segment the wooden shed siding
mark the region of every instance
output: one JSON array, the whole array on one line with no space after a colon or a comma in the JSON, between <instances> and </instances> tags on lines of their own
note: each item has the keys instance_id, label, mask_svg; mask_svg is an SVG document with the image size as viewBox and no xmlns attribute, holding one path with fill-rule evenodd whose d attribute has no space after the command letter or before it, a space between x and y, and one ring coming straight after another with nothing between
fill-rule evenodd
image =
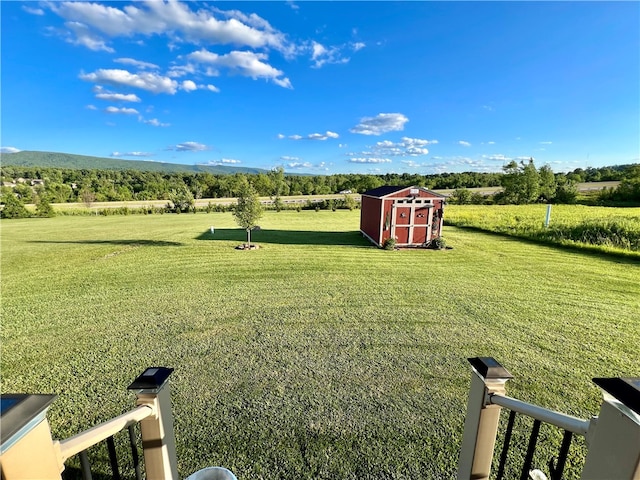
<instances>
[{"instance_id":1,"label":"wooden shed siding","mask_svg":"<svg viewBox=\"0 0 640 480\"><path fill-rule=\"evenodd\" d=\"M382 201L383 200L371 197L363 196L361 200L361 217L360 230L372 240L378 242L379 245L383 240L380 239L380 226L382 214Z\"/></svg>"}]
</instances>

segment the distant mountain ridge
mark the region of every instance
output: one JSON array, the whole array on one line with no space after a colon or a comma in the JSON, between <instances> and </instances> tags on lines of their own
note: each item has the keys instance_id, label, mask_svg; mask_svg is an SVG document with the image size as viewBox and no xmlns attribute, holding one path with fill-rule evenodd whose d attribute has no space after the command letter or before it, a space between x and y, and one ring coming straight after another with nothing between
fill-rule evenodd
<instances>
[{"instance_id":1,"label":"distant mountain ridge","mask_svg":"<svg viewBox=\"0 0 640 480\"><path fill-rule=\"evenodd\" d=\"M28 167L57 168L70 169L83 169L90 170L94 169L105 170L132 170L167 173L186 172L194 173L205 172L217 175L241 173L256 174L269 172L268 170L255 168L224 166L200 165L186 165L151 161L127 160L88 156L55 152L29 151L22 151L14 153L3 153L0 158L0 164Z\"/></svg>"}]
</instances>

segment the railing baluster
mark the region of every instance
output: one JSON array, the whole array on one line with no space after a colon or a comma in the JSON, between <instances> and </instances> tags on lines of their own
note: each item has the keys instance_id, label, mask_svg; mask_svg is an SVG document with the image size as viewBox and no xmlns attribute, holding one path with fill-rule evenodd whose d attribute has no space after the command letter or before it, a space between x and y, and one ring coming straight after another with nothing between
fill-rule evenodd
<instances>
[{"instance_id":1,"label":"railing baluster","mask_svg":"<svg viewBox=\"0 0 640 480\"><path fill-rule=\"evenodd\" d=\"M116 451L113 436L107 437L107 444L109 456L109 460L113 474L113 480L121 480L118 465Z\"/></svg>"},{"instance_id":2,"label":"railing baluster","mask_svg":"<svg viewBox=\"0 0 640 480\"><path fill-rule=\"evenodd\" d=\"M129 437L132 453L133 465L135 472L136 480L142 480L141 468L139 460L138 450L136 440L134 426L132 425L128 427Z\"/></svg>"},{"instance_id":3,"label":"railing baluster","mask_svg":"<svg viewBox=\"0 0 640 480\"><path fill-rule=\"evenodd\" d=\"M553 459L549 462L551 480L561 480L572 439L572 432L565 431L559 454L558 458L554 465Z\"/></svg>"},{"instance_id":4,"label":"railing baluster","mask_svg":"<svg viewBox=\"0 0 640 480\"><path fill-rule=\"evenodd\" d=\"M534 422L524 463L520 478L520 480L527 480L529 476L529 472L532 464L538 437L541 421L536 419Z\"/></svg>"},{"instance_id":5,"label":"railing baluster","mask_svg":"<svg viewBox=\"0 0 640 480\"><path fill-rule=\"evenodd\" d=\"M497 475L496 480L502 480L504 475L505 467L513 429L514 424L516 415L516 411L511 411L509 417L507 428L505 433L505 437L502 451L501 453L500 462Z\"/></svg>"},{"instance_id":6,"label":"railing baluster","mask_svg":"<svg viewBox=\"0 0 640 480\"><path fill-rule=\"evenodd\" d=\"M87 450L84 450L79 453L82 475L83 480L92 480L92 477L90 463L88 457Z\"/></svg>"}]
</instances>

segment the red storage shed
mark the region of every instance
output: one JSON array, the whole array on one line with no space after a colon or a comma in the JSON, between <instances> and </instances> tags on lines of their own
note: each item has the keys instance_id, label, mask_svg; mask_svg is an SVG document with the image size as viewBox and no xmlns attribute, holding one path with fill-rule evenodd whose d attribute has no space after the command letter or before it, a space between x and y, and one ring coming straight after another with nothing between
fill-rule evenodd
<instances>
[{"instance_id":1,"label":"red storage shed","mask_svg":"<svg viewBox=\"0 0 640 480\"><path fill-rule=\"evenodd\" d=\"M360 230L363 235L376 245L381 246L387 238L396 238L396 246L425 246L434 239L441 235L444 206L446 197L422 187L414 187L384 186L367 191L361 195L361 213Z\"/></svg>"}]
</instances>

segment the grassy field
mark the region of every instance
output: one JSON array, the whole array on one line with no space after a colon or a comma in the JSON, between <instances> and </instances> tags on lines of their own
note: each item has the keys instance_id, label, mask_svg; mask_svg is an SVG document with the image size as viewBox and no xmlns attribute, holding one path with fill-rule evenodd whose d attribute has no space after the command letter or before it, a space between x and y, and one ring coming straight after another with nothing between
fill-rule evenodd
<instances>
[{"instance_id":1,"label":"grassy field","mask_svg":"<svg viewBox=\"0 0 640 480\"><path fill-rule=\"evenodd\" d=\"M450 478L455 477L470 377L467 356L494 356L516 376L508 385L508 394L587 419L597 413L601 395L590 379L596 376L637 376L640 335L640 265L637 261L587 252L570 251L447 226L443 232L451 251L414 250L386 251L373 248L358 233L359 211L268 212L252 237L262 248L251 252L233 249L246 238L228 213L3 220L1 224L2 310L2 392L58 393L49 415L55 438L65 438L133 407L134 397L125 388L145 367L162 365L176 368L171 381L180 474L184 476L208 465L223 465L233 470L240 479L369 478ZM576 439L566 478L576 478L585 444ZM542 448L536 465L544 467L553 451ZM557 433L542 434L559 443Z\"/></svg>"},{"instance_id":2,"label":"grassy field","mask_svg":"<svg viewBox=\"0 0 640 480\"><path fill-rule=\"evenodd\" d=\"M544 226L548 205L535 204L533 205L500 205L488 206L466 205L451 205L447 207L445 222L450 225L472 228L530 239L546 243L558 244L597 251L612 252L640 259L640 208L589 207L582 205L552 205L549 227Z\"/></svg>"}]
</instances>

